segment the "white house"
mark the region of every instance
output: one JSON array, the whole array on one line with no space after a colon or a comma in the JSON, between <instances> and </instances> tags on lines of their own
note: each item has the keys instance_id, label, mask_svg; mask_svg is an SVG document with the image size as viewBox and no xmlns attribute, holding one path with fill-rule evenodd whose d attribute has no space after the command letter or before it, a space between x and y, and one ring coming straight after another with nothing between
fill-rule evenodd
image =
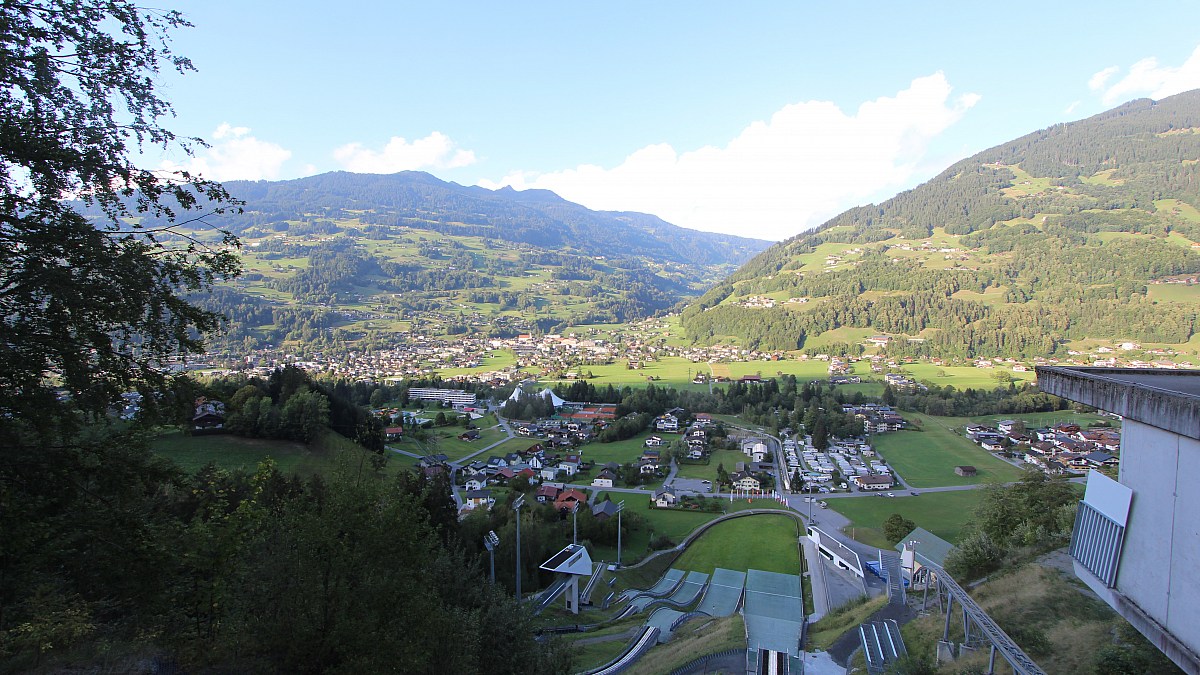
<instances>
[{"instance_id":1,"label":"white house","mask_svg":"<svg viewBox=\"0 0 1200 675\"><path fill-rule=\"evenodd\" d=\"M677 497L674 489L668 486L656 491L653 498L654 502L657 507L664 508L670 507L675 505L677 501Z\"/></svg>"},{"instance_id":2,"label":"white house","mask_svg":"<svg viewBox=\"0 0 1200 675\"><path fill-rule=\"evenodd\" d=\"M605 488L612 488L616 476L610 469L603 469L595 478L592 482L592 487Z\"/></svg>"}]
</instances>

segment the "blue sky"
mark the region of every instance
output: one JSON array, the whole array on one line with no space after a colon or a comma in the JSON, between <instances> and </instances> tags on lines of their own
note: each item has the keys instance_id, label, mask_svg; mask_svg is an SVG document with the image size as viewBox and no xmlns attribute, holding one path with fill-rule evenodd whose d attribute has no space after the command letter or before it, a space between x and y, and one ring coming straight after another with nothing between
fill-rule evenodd
<instances>
[{"instance_id":1,"label":"blue sky","mask_svg":"<svg viewBox=\"0 0 1200 675\"><path fill-rule=\"evenodd\" d=\"M486 3L438 2L188 2L171 3L196 25L175 35L175 51L191 57L200 72L162 78L163 93L176 105L173 131L206 138L213 146L191 158L177 154L155 159L167 167L187 166L215 179L288 179L339 169L383 174L412 168L467 185L546 188L595 209L648 211L682 226L778 240L795 235L854 205L883 199L928 179L954 161L1030 131L1094 114L1135 97L1161 97L1200 86L1200 4L1184 2L999 3L627 2Z\"/></svg>"}]
</instances>

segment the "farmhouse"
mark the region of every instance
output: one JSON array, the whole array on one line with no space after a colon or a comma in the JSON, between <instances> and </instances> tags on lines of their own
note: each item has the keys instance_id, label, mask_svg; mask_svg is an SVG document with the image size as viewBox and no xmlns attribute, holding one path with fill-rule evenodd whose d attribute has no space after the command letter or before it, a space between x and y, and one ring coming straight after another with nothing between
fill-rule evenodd
<instances>
[{"instance_id":1,"label":"farmhouse","mask_svg":"<svg viewBox=\"0 0 1200 675\"><path fill-rule=\"evenodd\" d=\"M969 465L961 465L955 467L954 471L956 475L966 477L977 476L977 471L976 467Z\"/></svg>"},{"instance_id":2,"label":"farmhouse","mask_svg":"<svg viewBox=\"0 0 1200 675\"><path fill-rule=\"evenodd\" d=\"M744 471L731 474L730 479L734 487L739 490L746 491L755 491L761 489L761 484L758 478L747 472Z\"/></svg>"},{"instance_id":3,"label":"farmhouse","mask_svg":"<svg viewBox=\"0 0 1200 675\"><path fill-rule=\"evenodd\" d=\"M654 494L653 500L655 505L660 508L667 508L675 505L677 501L676 493L672 487L667 486L657 490Z\"/></svg>"},{"instance_id":4,"label":"farmhouse","mask_svg":"<svg viewBox=\"0 0 1200 675\"><path fill-rule=\"evenodd\" d=\"M616 478L615 474L612 470L605 468L595 478L592 483L593 487L609 488L613 487L613 483Z\"/></svg>"},{"instance_id":5,"label":"farmhouse","mask_svg":"<svg viewBox=\"0 0 1200 675\"><path fill-rule=\"evenodd\" d=\"M853 477L853 482L862 490L885 490L893 487L893 478L889 475L859 475Z\"/></svg>"}]
</instances>

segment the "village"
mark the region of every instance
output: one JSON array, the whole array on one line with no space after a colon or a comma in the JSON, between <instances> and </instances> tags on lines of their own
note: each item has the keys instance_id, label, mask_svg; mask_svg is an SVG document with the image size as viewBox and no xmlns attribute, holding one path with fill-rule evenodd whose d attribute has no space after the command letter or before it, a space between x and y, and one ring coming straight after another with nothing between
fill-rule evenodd
<instances>
[{"instance_id":1,"label":"village","mask_svg":"<svg viewBox=\"0 0 1200 675\"><path fill-rule=\"evenodd\" d=\"M596 327L565 334L522 334L508 338L463 337L450 339L409 332L396 332L385 349L359 350L349 345L336 353L279 346L240 353L220 352L171 364L178 369L222 375L241 374L264 376L280 366L291 365L317 375L354 380L385 381L443 379L499 386L524 379L531 372L558 380L589 379L589 369L620 364L634 376L652 364L674 360L697 365L687 378L694 384L728 381L729 376L714 373L708 366L722 363L823 362L831 384L857 383L854 364L867 363L871 374L894 377L893 386L925 386L899 371L912 364L926 364L937 368L964 367L1030 375L1035 366L1051 365L1174 369L1193 367L1193 359L1165 347L1147 347L1134 342L1095 345L1086 350L1069 350L1066 358L1038 357L1023 359L978 356L965 361L942 358L888 357L887 350L892 343L920 341L916 338L892 335L873 335L863 338L859 355L850 355L811 349L800 352L766 351L723 345L704 346L682 345L671 339L670 324L660 318L620 326L603 335ZM640 378L654 380L655 374Z\"/></svg>"}]
</instances>

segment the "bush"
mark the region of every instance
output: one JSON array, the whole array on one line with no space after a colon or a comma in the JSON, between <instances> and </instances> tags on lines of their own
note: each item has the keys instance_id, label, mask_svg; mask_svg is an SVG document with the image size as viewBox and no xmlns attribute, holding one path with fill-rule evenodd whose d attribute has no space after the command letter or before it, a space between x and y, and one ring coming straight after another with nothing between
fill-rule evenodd
<instances>
[{"instance_id":1,"label":"bush","mask_svg":"<svg viewBox=\"0 0 1200 675\"><path fill-rule=\"evenodd\" d=\"M999 568L1005 558L1005 550L984 533L978 532L966 538L946 557L945 569L957 580L964 581L981 577Z\"/></svg>"},{"instance_id":2,"label":"bush","mask_svg":"<svg viewBox=\"0 0 1200 675\"><path fill-rule=\"evenodd\" d=\"M666 535L660 535L652 540L649 545L652 550L663 550L672 548L676 546L676 542Z\"/></svg>"}]
</instances>

